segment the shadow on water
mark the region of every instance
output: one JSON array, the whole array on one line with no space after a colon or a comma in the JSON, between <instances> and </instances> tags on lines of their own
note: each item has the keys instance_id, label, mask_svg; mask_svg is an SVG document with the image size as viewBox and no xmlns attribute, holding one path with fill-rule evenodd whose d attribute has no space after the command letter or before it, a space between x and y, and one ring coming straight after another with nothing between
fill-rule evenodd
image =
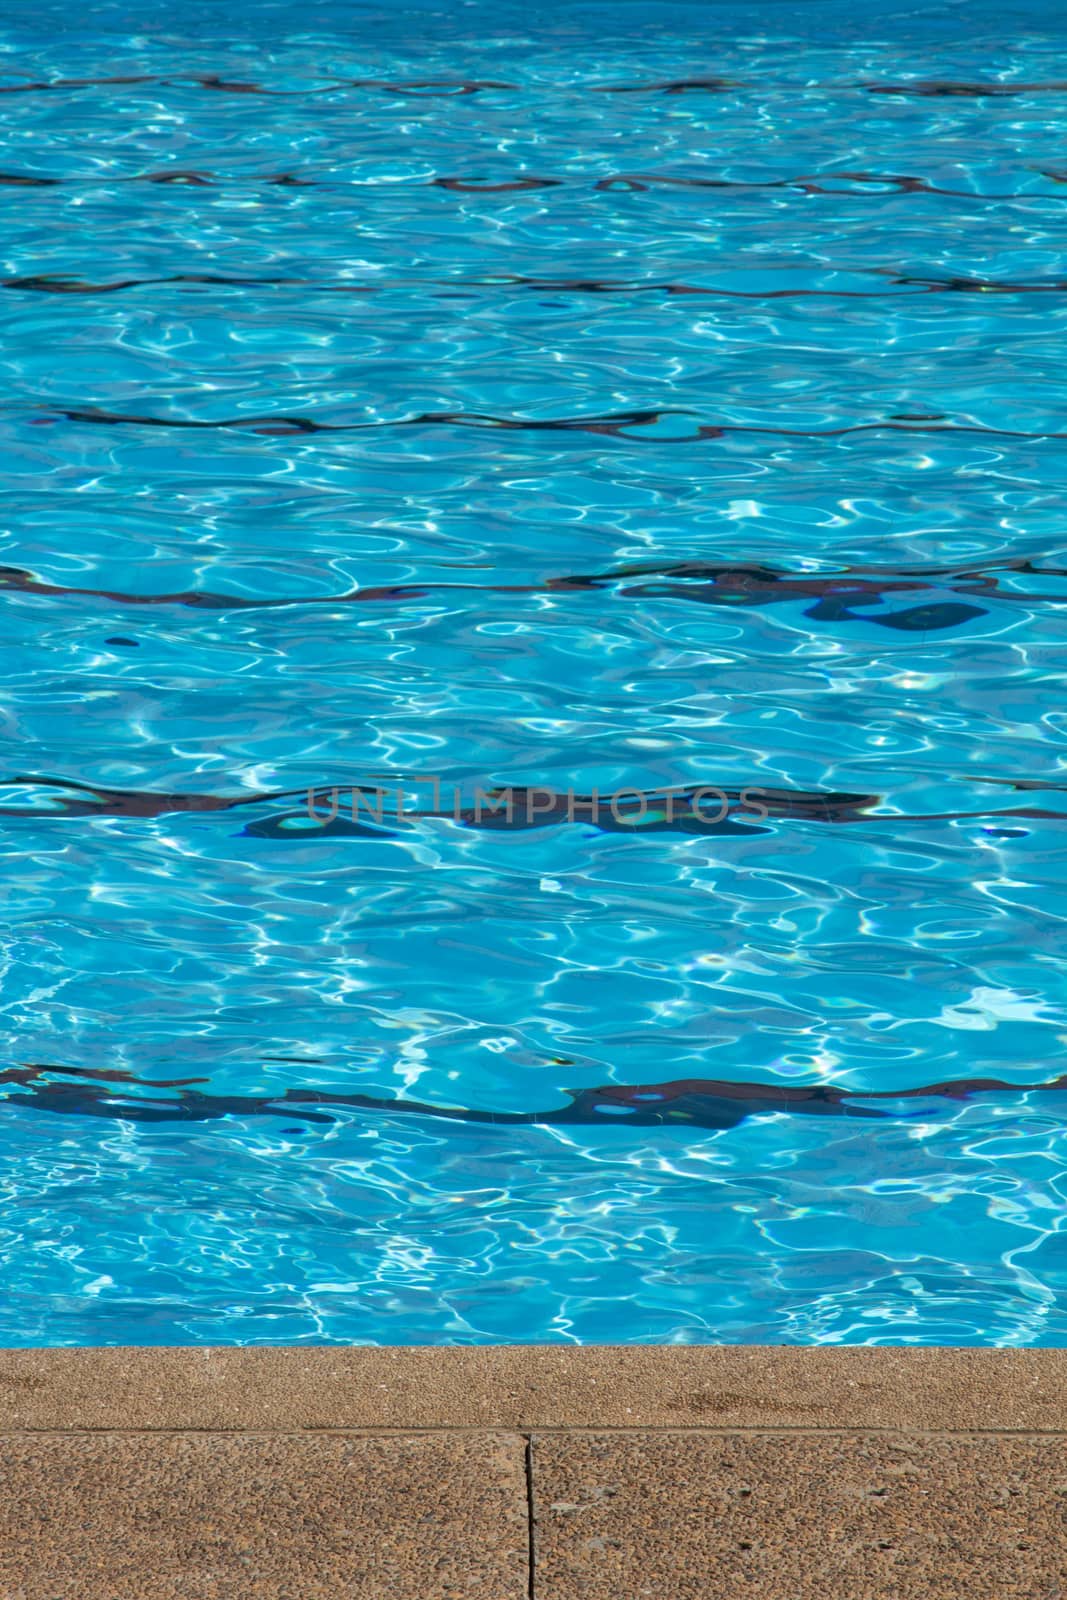
<instances>
[{"instance_id":1,"label":"shadow on water","mask_svg":"<svg viewBox=\"0 0 1067 1600\"><path fill-rule=\"evenodd\" d=\"M1067 1091L1067 1075L1029 1087L995 1079L967 1078L898 1090L852 1091L825 1085L801 1086L706 1079L687 1079L647 1085L613 1085L567 1090L566 1106L526 1112L494 1112L333 1090L291 1088L274 1097L213 1094L192 1087L206 1079L148 1080L123 1071L98 1071L34 1062L0 1073L0 1084L14 1084L26 1092L3 1095L0 1104L42 1112L144 1124L206 1122L228 1117L268 1116L314 1124L333 1124L330 1110L363 1110L397 1116L506 1128L520 1126L601 1126L612 1122L644 1127L680 1126L717 1132L734 1128L750 1117L770 1114L891 1120L915 1115L906 1111L876 1109L866 1102L923 1099L959 1103L989 1093L1019 1101L1031 1094ZM178 1090L172 1098L123 1093L122 1087ZM54 1074L77 1082L53 1082Z\"/></svg>"}]
</instances>

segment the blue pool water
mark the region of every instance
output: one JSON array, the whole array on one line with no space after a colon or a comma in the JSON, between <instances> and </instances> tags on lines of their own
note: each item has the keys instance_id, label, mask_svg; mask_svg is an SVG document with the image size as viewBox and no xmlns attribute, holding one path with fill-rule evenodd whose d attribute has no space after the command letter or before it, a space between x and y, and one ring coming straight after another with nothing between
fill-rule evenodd
<instances>
[{"instance_id":1,"label":"blue pool water","mask_svg":"<svg viewBox=\"0 0 1067 1600\"><path fill-rule=\"evenodd\" d=\"M6 1344L615 1341L1067 1344L1067 1079L1067 1075L1065 390L1067 24L1052 5L568 3L53 3L17 3L0 18L0 361L3 1061L0 1065L0 1342ZM503 789L529 817L478 808ZM381 816L351 796L362 784L387 794Z\"/></svg>"}]
</instances>

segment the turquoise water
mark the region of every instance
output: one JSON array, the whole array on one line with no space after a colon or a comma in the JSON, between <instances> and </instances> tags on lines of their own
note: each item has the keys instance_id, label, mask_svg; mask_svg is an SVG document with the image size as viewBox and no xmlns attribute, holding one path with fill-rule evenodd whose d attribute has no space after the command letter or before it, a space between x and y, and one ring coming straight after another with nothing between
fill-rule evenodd
<instances>
[{"instance_id":1,"label":"turquoise water","mask_svg":"<svg viewBox=\"0 0 1067 1600\"><path fill-rule=\"evenodd\" d=\"M1067 1091L1064 606L1067 25L1050 5L641 4L201 5L5 6L0 44L0 529L4 1061L0 1066L0 1341L6 1345L505 1341L1067 1344ZM517 802L511 822L477 796L497 789Z\"/></svg>"}]
</instances>

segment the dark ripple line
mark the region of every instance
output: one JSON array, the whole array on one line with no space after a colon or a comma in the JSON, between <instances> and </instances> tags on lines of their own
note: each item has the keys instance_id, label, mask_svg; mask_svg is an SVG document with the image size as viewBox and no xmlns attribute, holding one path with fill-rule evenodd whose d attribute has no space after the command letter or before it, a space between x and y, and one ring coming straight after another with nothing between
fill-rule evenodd
<instances>
[{"instance_id":1,"label":"dark ripple line","mask_svg":"<svg viewBox=\"0 0 1067 1600\"><path fill-rule=\"evenodd\" d=\"M892 824L895 831L914 824L947 823L1001 819L1067 823L1067 812L1032 806L879 816L869 814L868 806L877 802L877 796L810 796L752 787L735 794L715 786L716 804L722 812L726 796L725 814L712 817L693 795L674 790L670 814L648 817L647 807L666 807L666 791L642 794L643 805L603 802L537 787L489 791L495 810L485 806L404 813L408 821L446 820L471 831L511 834L565 825L587 825L602 833L639 837L654 835L753 838L773 831L764 822L803 821L831 824ZM251 837L303 842L395 837L398 828L385 824L383 803L368 808L372 821L359 821L360 807L351 819L337 814L308 828L309 808L247 822L242 831ZM335 790L317 794L315 804L334 808ZM1003 837L1018 837L1023 830L989 830Z\"/></svg>"},{"instance_id":2,"label":"dark ripple line","mask_svg":"<svg viewBox=\"0 0 1067 1600\"><path fill-rule=\"evenodd\" d=\"M700 76L684 79L675 79L633 84L591 86L593 92L616 94L635 94L654 93L677 94L692 91L721 92L746 86L742 81L714 76Z\"/></svg>"},{"instance_id":3,"label":"dark ripple line","mask_svg":"<svg viewBox=\"0 0 1067 1600\"><path fill-rule=\"evenodd\" d=\"M62 799L63 809L45 812L31 806L0 806L0 816L75 818L100 816L149 819L175 813L204 813L228 811L245 806L279 802L299 798L305 791L267 791L231 797L208 794L126 790L97 787L72 779L51 777L38 774L27 774L0 780L0 787L30 787L74 792L82 798Z\"/></svg>"},{"instance_id":4,"label":"dark ripple line","mask_svg":"<svg viewBox=\"0 0 1067 1600\"><path fill-rule=\"evenodd\" d=\"M885 198L887 192L884 188L875 190L826 187L827 182L838 180L854 183L888 185L890 194L928 194L966 198L978 201L1046 199L1050 197L1028 191L983 193L939 186L918 175L885 174L862 171L840 171L816 176L744 181L713 178L679 177L661 174L618 175L597 180L592 187L599 191L623 188L636 192L660 186L694 189L757 191L793 189L806 193L845 198ZM1035 167L1030 169L1057 182L1063 181L1056 173Z\"/></svg>"},{"instance_id":5,"label":"dark ripple line","mask_svg":"<svg viewBox=\"0 0 1067 1600\"><path fill-rule=\"evenodd\" d=\"M888 298L882 288L867 290L796 288L742 290L674 282L613 282L592 278L537 278L521 275L503 275L491 278L444 278L428 280L400 280L367 284L319 283L307 278L279 275L249 277L212 273L184 273L96 282L65 274L45 273L14 276L0 280L0 288L26 292L80 295L115 293L132 288L186 284L222 287L293 287L310 289L312 293L366 295L424 287L428 283L441 289L512 288L545 293L585 293L598 295L656 293L680 296L699 295L747 300L791 298ZM1044 282L1016 282L957 276L947 279L930 278L883 268L849 268L848 274L886 277L890 285L914 288L923 293L995 293L1008 295L1067 292L1067 279Z\"/></svg>"},{"instance_id":6,"label":"dark ripple line","mask_svg":"<svg viewBox=\"0 0 1067 1600\"><path fill-rule=\"evenodd\" d=\"M64 78L49 80L36 80L20 84L0 85L0 94L19 94L73 90L90 87L154 86L183 88L193 86L220 92L284 98L299 98L349 87L373 89L388 93L425 96L440 95L454 97L470 95L489 89L515 90L516 85L496 80L430 79L399 81L362 78L339 78L330 80L327 84L295 90L270 89L254 81L225 79L217 74L163 75L139 74L93 78Z\"/></svg>"},{"instance_id":7,"label":"dark ripple line","mask_svg":"<svg viewBox=\"0 0 1067 1600\"><path fill-rule=\"evenodd\" d=\"M62 810L42 811L38 806L0 806L0 816L29 817L40 820L95 817L152 819L167 814L217 812L299 799L305 805L301 817L311 821L310 793L316 806L327 806L338 815L326 819L316 810L321 832L345 836L353 825L358 833L388 834L383 815L386 790L368 785L351 785L351 793L384 797L380 806L383 820L370 831L339 817L339 787L251 793L234 797L100 788L75 780L26 773L0 781L0 787L30 787L61 792ZM573 796L541 786L512 786L483 790L502 810L477 807L403 811L404 820L450 819L489 831L514 831L553 825L560 820L589 821L603 831L615 828L615 810L625 811L621 799L614 810L608 798ZM812 820L827 823L855 820L858 813L879 802L880 795L758 788L726 789L714 785L716 797L723 796L730 806L779 820ZM677 824L695 821L724 832L736 828L725 817L711 821L692 798L711 786L692 785L643 792L642 815L649 805L664 805L669 795L678 805ZM294 812L268 819L259 831L266 837L281 836ZM588 815L568 816L570 810L579 808ZM759 795L759 801L746 799L747 795Z\"/></svg>"},{"instance_id":8,"label":"dark ripple line","mask_svg":"<svg viewBox=\"0 0 1067 1600\"><path fill-rule=\"evenodd\" d=\"M992 201L1061 202L1061 197L1027 190L986 193L937 185L918 175L842 172L818 175L747 181L716 178L680 177L667 174L615 174L597 179L525 175L493 181L440 176L401 186L404 191L430 187L461 194L511 193L589 186L593 192L641 193L660 188L739 193L759 193L769 190L856 199L925 194L960 198L982 203ZM112 188L134 182L197 188L267 185L335 190L344 187L366 191L382 189L379 184L336 176L313 178L290 173L242 176L190 169L165 170L133 174L52 177L33 173L0 172L0 186L20 188L95 187ZM1034 171L1056 183L1067 181L1059 171L1033 167ZM888 186L876 188L851 188L827 186L838 179L853 184Z\"/></svg>"},{"instance_id":9,"label":"dark ripple line","mask_svg":"<svg viewBox=\"0 0 1067 1600\"><path fill-rule=\"evenodd\" d=\"M314 180L302 178L290 173L271 175L257 175L251 178L224 178L215 173L181 169L176 169L120 176L68 177L56 178L24 173L0 172L0 186L46 188L81 186L102 186L111 187L132 183L146 183L203 188L223 184L230 186L242 183L304 187L321 186Z\"/></svg>"},{"instance_id":10,"label":"dark ripple line","mask_svg":"<svg viewBox=\"0 0 1067 1600\"><path fill-rule=\"evenodd\" d=\"M85 295L112 293L132 288L172 284L195 284L230 287L310 286L310 280L280 276L244 277L205 273L181 273L158 277L134 278L97 283L62 274L33 274L0 280L0 287L27 292ZM375 292L377 286L353 286L350 292L357 293ZM346 292L346 286L329 286L331 292Z\"/></svg>"},{"instance_id":11,"label":"dark ripple line","mask_svg":"<svg viewBox=\"0 0 1067 1600\"><path fill-rule=\"evenodd\" d=\"M286 98L298 98L354 87L401 95L463 97L489 90L537 92L554 91L585 93L672 95L690 92L721 93L739 89L788 89L823 94L858 89L877 95L962 98L998 98L1035 93L1061 93L1067 91L1067 81L1021 82L947 80L917 80L900 83L862 80L856 83L798 84L781 85L766 79L750 81L708 75L619 85L548 84L516 84L508 81L481 79L424 79L402 80L338 77L325 83L293 90L272 89L255 80L235 80L212 74L137 74L27 81L23 83L0 85L0 95L69 91L94 87L130 87L150 85L182 88L194 86L216 92Z\"/></svg>"},{"instance_id":12,"label":"dark ripple line","mask_svg":"<svg viewBox=\"0 0 1067 1600\"><path fill-rule=\"evenodd\" d=\"M630 85L593 86L594 92L637 94L647 93L676 94L692 91L721 92L748 88L777 89L785 87L803 92L812 90L825 96L828 92L860 89L872 94L899 96L977 98L998 98L1033 93L1061 93L1067 91L1067 82L1054 80L1034 83L971 82L952 80L920 80L902 83L884 83L873 80L862 80L856 83L808 85L782 85L766 79L751 81L713 77L696 77Z\"/></svg>"},{"instance_id":13,"label":"dark ripple line","mask_svg":"<svg viewBox=\"0 0 1067 1600\"><path fill-rule=\"evenodd\" d=\"M800 576L764 565L691 561L635 564L596 573L550 577L539 582L516 584L441 581L364 587L325 596L244 597L203 590L186 590L155 595L51 583L18 566L0 566L0 593L17 592L46 598L85 597L128 606L180 606L215 611L272 609L295 606L333 606L372 603L400 603L440 594L542 594L554 596L612 588L621 597L677 598L734 608L763 606L797 599L815 602L806 614L817 620L865 620L892 627L931 631L983 613L977 608L943 603L885 616L854 617L852 607L880 603L889 596L951 586L959 595L1016 600L1032 605L1067 604L1067 596L1036 594L1000 589L998 572L1040 577L1067 577L1067 568L1039 568L1021 557L982 568L889 569L850 566L835 574Z\"/></svg>"},{"instance_id":14,"label":"dark ripple line","mask_svg":"<svg viewBox=\"0 0 1067 1600\"><path fill-rule=\"evenodd\" d=\"M389 838L404 824L443 819L480 832L511 833L566 824L591 826L602 832L634 836L666 833L748 837L770 831L761 822L804 821L831 825L884 824L896 830L918 823L1017 818L1033 821L1067 822L1067 812L1032 806L951 810L944 813L872 815L869 808L882 802L881 795L777 789L752 784L741 788L699 783L644 791L620 788L617 799L554 790L547 786L513 785L480 790L485 800L468 807L403 810L403 816L385 820L390 791L379 785L359 784L228 796L108 789L61 777L23 773L0 781L1 788L28 787L60 792L59 806L49 811L30 805L0 805L0 816L60 821L101 818L154 819L165 815L215 813L300 799L303 809L284 812L247 824L243 831L253 837L293 840L293 821L301 822L300 839ZM352 795L351 820L339 813L342 789ZM670 799L670 814L646 820L648 809L665 807ZM711 793L722 816L708 816L705 796ZM369 796L366 822L359 821L362 796ZM1001 780L1020 790L1029 787L1024 780Z\"/></svg>"},{"instance_id":15,"label":"dark ripple line","mask_svg":"<svg viewBox=\"0 0 1067 1600\"><path fill-rule=\"evenodd\" d=\"M630 442L661 444L723 439L732 436L756 436L827 439L872 432L901 432L915 435L968 436L1021 439L1031 441L1066 439L1067 433L1051 430L1012 430L972 424L926 425L941 414L899 414L887 419L820 429L797 429L740 424L698 424L690 434L675 438L647 440L627 430L653 425L668 417L698 415L683 408L629 411L590 417L567 417L548 419L505 417L484 413L428 412L402 418L354 423L327 423L301 416L272 415L229 418L212 421L181 418L163 418L149 414L112 412L103 408L54 408L46 416L34 419L38 426L54 417L94 425L192 430L233 430L273 436L336 434L428 426L484 428L512 431L579 432L625 439Z\"/></svg>"},{"instance_id":16,"label":"dark ripple line","mask_svg":"<svg viewBox=\"0 0 1067 1600\"><path fill-rule=\"evenodd\" d=\"M492 182L466 180L456 177L438 177L428 180L424 187L435 187L454 192L469 193L519 192L549 188L561 187L568 181L564 179L525 176L513 179Z\"/></svg>"},{"instance_id":17,"label":"dark ripple line","mask_svg":"<svg viewBox=\"0 0 1067 1600\"><path fill-rule=\"evenodd\" d=\"M899 83L861 82L858 86L873 94L896 96L985 98L1044 92L1061 93L1067 90L1067 82L1056 80L1038 83L1008 83L947 80L917 80L911 82Z\"/></svg>"},{"instance_id":18,"label":"dark ripple line","mask_svg":"<svg viewBox=\"0 0 1067 1600\"><path fill-rule=\"evenodd\" d=\"M724 1131L738 1126L750 1117L782 1114L901 1121L916 1113L874 1108L866 1102L939 1099L960 1105L977 1095L994 1094L1013 1103L1033 1095L1067 1090L1067 1075L1029 1086L991 1078L960 1078L895 1090L853 1090L826 1084L800 1085L769 1082L705 1079L671 1080L655 1084L610 1085L564 1090L566 1105L522 1112L496 1112L330 1089L289 1088L276 1095L245 1096L205 1092L187 1085L211 1081L205 1078L160 1082L128 1073L34 1062L0 1071L0 1084L12 1084L28 1092L3 1095L1 1104L57 1114L86 1116L148 1124L166 1122L203 1122L233 1116L273 1116L315 1124L334 1124L329 1110L355 1110L484 1126L602 1126L612 1122L644 1127L685 1125L694 1129ZM172 1098L118 1093L110 1084L146 1088L177 1087L181 1091ZM48 1081L54 1075L76 1079L73 1083Z\"/></svg>"}]
</instances>

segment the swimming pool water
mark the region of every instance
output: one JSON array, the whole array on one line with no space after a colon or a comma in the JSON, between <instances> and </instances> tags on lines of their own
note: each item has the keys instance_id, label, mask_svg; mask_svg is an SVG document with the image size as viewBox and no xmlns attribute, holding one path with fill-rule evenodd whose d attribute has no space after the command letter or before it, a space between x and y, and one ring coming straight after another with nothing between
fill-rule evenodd
<instances>
[{"instance_id":1,"label":"swimming pool water","mask_svg":"<svg viewBox=\"0 0 1067 1600\"><path fill-rule=\"evenodd\" d=\"M1065 309L1065 20L1046 4L527 4L92 4L6 6L0 36L0 363L3 1062L0 1066L0 1342L7 1344L618 1341L1067 1344L1067 1078L1065 1044ZM511 789L513 822L477 796Z\"/></svg>"}]
</instances>

